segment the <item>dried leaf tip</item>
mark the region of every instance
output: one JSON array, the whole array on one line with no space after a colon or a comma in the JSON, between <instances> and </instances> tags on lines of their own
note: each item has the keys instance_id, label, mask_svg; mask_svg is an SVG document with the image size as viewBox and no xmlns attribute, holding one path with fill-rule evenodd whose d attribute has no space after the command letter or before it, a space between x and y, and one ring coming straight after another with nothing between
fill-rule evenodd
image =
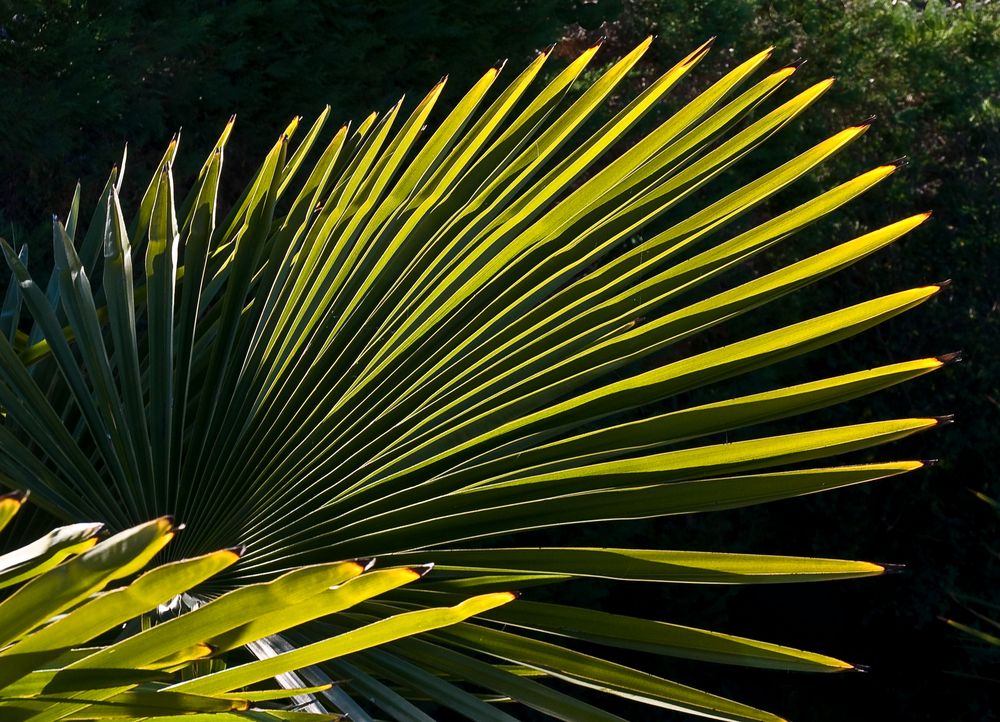
<instances>
[{"instance_id":1,"label":"dried leaf tip","mask_svg":"<svg viewBox=\"0 0 1000 722\"><path fill-rule=\"evenodd\" d=\"M931 284L931 285L935 286L940 290L946 289L952 285L952 279L945 279L945 280Z\"/></svg>"},{"instance_id":2,"label":"dried leaf tip","mask_svg":"<svg viewBox=\"0 0 1000 722\"><path fill-rule=\"evenodd\" d=\"M937 360L944 365L952 364L961 362L963 360L962 351L958 351L944 354L937 357Z\"/></svg>"},{"instance_id":3,"label":"dried leaf tip","mask_svg":"<svg viewBox=\"0 0 1000 722\"><path fill-rule=\"evenodd\" d=\"M185 528L185 524L176 522L174 516L170 515L167 515L160 517L159 522L166 526L167 532L174 535L184 530Z\"/></svg>"},{"instance_id":4,"label":"dried leaf tip","mask_svg":"<svg viewBox=\"0 0 1000 722\"><path fill-rule=\"evenodd\" d=\"M30 495L30 490L15 490L0 496L0 500L12 500L22 504L27 500Z\"/></svg>"},{"instance_id":5,"label":"dried leaf tip","mask_svg":"<svg viewBox=\"0 0 1000 722\"><path fill-rule=\"evenodd\" d=\"M788 63L784 68L796 69L800 68L809 61L805 58L798 58Z\"/></svg>"},{"instance_id":6,"label":"dried leaf tip","mask_svg":"<svg viewBox=\"0 0 1000 722\"><path fill-rule=\"evenodd\" d=\"M938 425L945 425L949 424L954 423L956 415L952 414L945 415L933 417L936 421Z\"/></svg>"},{"instance_id":7,"label":"dried leaf tip","mask_svg":"<svg viewBox=\"0 0 1000 722\"><path fill-rule=\"evenodd\" d=\"M900 157L893 160L889 161L889 165L893 165L897 168L905 167L909 165L910 161L909 157L905 155Z\"/></svg>"},{"instance_id":8,"label":"dried leaf tip","mask_svg":"<svg viewBox=\"0 0 1000 722\"><path fill-rule=\"evenodd\" d=\"M904 564L894 563L878 563L883 569L883 574L901 574L906 572L906 568Z\"/></svg>"},{"instance_id":9,"label":"dried leaf tip","mask_svg":"<svg viewBox=\"0 0 1000 722\"><path fill-rule=\"evenodd\" d=\"M242 558L246 551L246 545L238 545L236 546L227 548L222 551L228 552L234 555L238 558Z\"/></svg>"},{"instance_id":10,"label":"dried leaf tip","mask_svg":"<svg viewBox=\"0 0 1000 722\"><path fill-rule=\"evenodd\" d=\"M870 672L870 668L868 665L856 664L851 664L851 671L859 673L866 673Z\"/></svg>"},{"instance_id":11,"label":"dried leaf tip","mask_svg":"<svg viewBox=\"0 0 1000 722\"><path fill-rule=\"evenodd\" d=\"M367 571L373 567L377 558L372 557L368 558L357 558L352 561L361 567L363 571Z\"/></svg>"},{"instance_id":12,"label":"dried leaf tip","mask_svg":"<svg viewBox=\"0 0 1000 722\"><path fill-rule=\"evenodd\" d=\"M939 459L934 458L932 459L925 459L920 461L922 468L928 468L936 466L940 463Z\"/></svg>"},{"instance_id":13,"label":"dried leaf tip","mask_svg":"<svg viewBox=\"0 0 1000 722\"><path fill-rule=\"evenodd\" d=\"M434 563L433 562L409 568L416 573L421 577L426 576L434 567Z\"/></svg>"}]
</instances>

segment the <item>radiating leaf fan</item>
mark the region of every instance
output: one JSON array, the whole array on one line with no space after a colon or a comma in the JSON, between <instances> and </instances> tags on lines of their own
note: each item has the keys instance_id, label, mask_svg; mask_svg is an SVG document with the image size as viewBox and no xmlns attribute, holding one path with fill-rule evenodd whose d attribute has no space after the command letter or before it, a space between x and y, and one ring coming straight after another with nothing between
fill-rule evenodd
<instances>
[{"instance_id":1,"label":"radiating leaf fan","mask_svg":"<svg viewBox=\"0 0 1000 722\"><path fill-rule=\"evenodd\" d=\"M234 204L218 199L229 122L188 193L175 190L173 140L129 223L118 199L123 169L115 169L84 231L78 193L64 222L54 222L56 269L47 283L36 284L13 249L4 245L19 293L7 293L0 342L1 478L67 519L100 519L116 530L168 513L191 527L167 552L179 559L238 541L247 545L246 557L194 591L203 596L278 577L301 565L378 555L381 564L436 562L439 575L414 590L388 591L285 641L293 644L477 593L553 584L578 577L719 584L830 580L878 574L884 567L866 562L650 550L524 547L517 533L554 526L724 510L891 477L921 467L919 460L815 466L815 462L897 440L940 423L938 418L903 418L726 442L725 433L831 406L920 376L946 364L948 357L912 361L736 396L724 383L848 338L931 299L940 285L904 290L721 345L712 331L875 253L925 221L926 213L898 221L746 282L725 275L892 175L894 164L874 168L784 212L747 215L866 132L867 124L846 128L740 188L723 193L720 175L812 105L833 83L828 79L772 104L797 70L787 66L753 80L772 54L768 49L739 65L635 139L629 133L709 51L708 44L687 56L595 129L589 124L647 49L648 41L586 82L582 75L599 49L589 49L533 91L549 54L545 52L499 91L492 68L435 127L423 133L443 82L405 115L400 104L320 143L329 108L292 151L293 120ZM736 664L795 670L836 671L853 667L830 657L698 629L525 599L419 639L406 640L326 665L354 719L424 720L443 707L475 720L511 720L519 703L565 721L621 718L546 684L553 679L665 708L725 720L775 720L775 716L577 651L577 642ZM195 681L185 692L218 692ZM32 322L20 330L21 303Z\"/></svg>"}]
</instances>

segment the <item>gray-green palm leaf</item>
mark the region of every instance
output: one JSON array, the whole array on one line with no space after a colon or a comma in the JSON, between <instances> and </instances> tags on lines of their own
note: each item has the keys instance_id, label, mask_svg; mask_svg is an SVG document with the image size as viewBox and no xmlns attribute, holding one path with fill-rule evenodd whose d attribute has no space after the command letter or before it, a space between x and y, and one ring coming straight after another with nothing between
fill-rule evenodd
<instances>
[{"instance_id":1,"label":"gray-green palm leaf","mask_svg":"<svg viewBox=\"0 0 1000 722\"><path fill-rule=\"evenodd\" d=\"M749 59L665 116L669 93L710 50L699 47L596 128L590 124L647 49L649 42L591 75L596 46L542 82L545 52L501 89L493 68L431 129L427 123L444 81L405 115L402 104L324 137L327 109L293 147L300 121L292 121L237 201L223 204L218 192L230 122L188 191L176 189L172 168L179 141L171 142L137 209L126 213L119 200L122 169L114 170L89 224L81 222L79 195L64 222L54 222L56 269L45 284L34 281L13 249L4 247L19 292L6 295L0 365L2 479L66 518L95 518L119 529L170 512L190 525L173 552L187 556L238 541L248 546L244 560L204 585L203 595L271 578L303 564L377 555L382 563L436 562L436 573L419 590L396 590L323 622L327 632L486 591L530 588L580 578L728 584L829 580L880 574L884 567L866 562L679 551L518 546L520 532L554 526L723 510L882 479L918 469L918 460L840 465L826 459L890 442L941 423L937 418L904 418L724 442L726 432L823 408L918 377L943 366L947 358L918 359L745 395L725 395L726 381L849 338L932 298L939 285L903 290L717 347L710 332L888 246L927 217L909 217L743 283L726 274L892 175L892 163L864 172L795 207L746 222L749 213L864 134L866 124L844 129L733 192L722 192L718 176L820 99L832 80L787 93L794 66L761 75L770 50ZM853 666L828 657L720 633L523 599L440 632L358 654L325 670L375 716L427 720L420 698L475 720L511 720L519 703L562 720L611 720L620 718L545 683L553 679L670 709L726 720L775 720L775 716L577 651L581 643L777 669L839 671ZM650 131L638 138L630 130L658 116ZM32 323L22 331L16 323L23 305ZM721 401L689 401L702 388Z\"/></svg>"}]
</instances>

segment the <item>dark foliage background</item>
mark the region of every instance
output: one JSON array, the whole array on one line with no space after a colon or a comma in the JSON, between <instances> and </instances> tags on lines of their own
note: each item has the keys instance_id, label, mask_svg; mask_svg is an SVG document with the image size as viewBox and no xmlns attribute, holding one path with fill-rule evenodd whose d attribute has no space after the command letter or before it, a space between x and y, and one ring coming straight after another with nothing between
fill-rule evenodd
<instances>
[{"instance_id":1,"label":"dark foliage background","mask_svg":"<svg viewBox=\"0 0 1000 722\"><path fill-rule=\"evenodd\" d=\"M772 327L845 303L949 277L953 288L931 306L841 346L754 379L763 386L961 349L965 362L892 393L792 422L800 428L913 414L956 413L957 423L911 444L912 455L941 457L932 471L878 485L734 512L552 533L574 544L703 549L839 556L905 563L903 574L836 585L738 589L594 584L569 590L576 600L612 610L730 631L821 651L871 665L870 674L811 677L658 660L630 654L625 661L804 720L994 720L1000 718L1000 669L995 658L972 647L938 619L942 615L971 620L956 594L1000 602L997 515L969 493L970 488L1000 496L1000 359L1000 5L988 1L959 3L858 0L799 2L792 0L531 0L327 2L321 0L132 2L6 0L0 6L0 234L31 246L32 265L48 264L48 216L66 209L76 178L83 183L85 205L92 202L127 139L133 194L173 132L184 125L179 174L193 171L230 113L240 113L226 172L239 179L295 111L308 118L330 102L336 119L360 118L373 108L383 109L404 92L418 96L447 71L452 98L499 57L521 65L536 49L562 38L557 55L568 57L605 35L605 59L614 58L652 32L659 36L635 81L638 87L709 36L718 35L715 51L694 76L702 85L762 46L776 45L775 66L805 57L798 85L834 74L839 81L817 108L733 171L726 183L745 181L836 130L875 114L878 120L859 143L779 199L782 209L873 166L908 155L909 169L743 273L753 274L915 212L932 210L936 218L898 246L759 315L754 322ZM621 709L629 719L652 719L649 709ZM713 341L750 331L745 324L721 332Z\"/></svg>"}]
</instances>

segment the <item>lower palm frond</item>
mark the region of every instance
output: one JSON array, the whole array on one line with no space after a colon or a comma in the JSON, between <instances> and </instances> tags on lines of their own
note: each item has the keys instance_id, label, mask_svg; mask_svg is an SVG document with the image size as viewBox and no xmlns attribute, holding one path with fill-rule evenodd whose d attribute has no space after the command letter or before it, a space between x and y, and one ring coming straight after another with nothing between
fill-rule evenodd
<instances>
[{"instance_id":1,"label":"lower palm frond","mask_svg":"<svg viewBox=\"0 0 1000 722\"><path fill-rule=\"evenodd\" d=\"M406 567L368 571L365 564L353 561L302 567L267 582L245 586L203 603L191 604L188 592L238 561L243 550L225 549L161 565L126 583L115 584L141 571L177 534L179 527L164 517L102 539L103 524L80 524L59 528L33 543L0 557L0 588L8 593L0 604L0 717L13 722L122 718L187 719L189 714L221 720L296 720L303 716L276 702L326 692L330 685L306 688L246 689L306 666L458 622L514 599L508 592L465 598L452 607L404 611L315 642L306 648L226 667L220 656L245 645L259 644L324 615L343 611L420 578L427 569ZM20 508L25 495L16 493L0 497L0 530ZM308 715L307 720L334 719L334 715ZM87 646L122 631L114 641ZM191 608L178 615L171 605ZM151 626L151 618L173 617Z\"/></svg>"}]
</instances>

